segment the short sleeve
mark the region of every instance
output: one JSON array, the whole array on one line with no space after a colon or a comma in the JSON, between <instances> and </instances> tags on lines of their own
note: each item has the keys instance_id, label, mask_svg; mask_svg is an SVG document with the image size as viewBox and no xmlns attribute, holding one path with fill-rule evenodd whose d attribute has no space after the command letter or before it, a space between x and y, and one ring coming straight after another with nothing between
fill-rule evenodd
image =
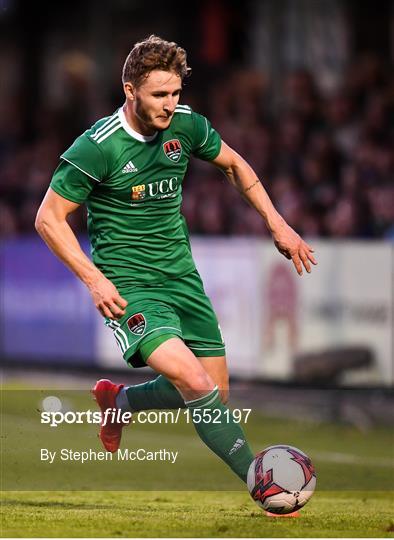
<instances>
[{"instance_id":1,"label":"short sleeve","mask_svg":"<svg viewBox=\"0 0 394 540\"><path fill-rule=\"evenodd\" d=\"M66 199L79 204L85 202L97 182L70 163L62 159L59 165L55 171L51 181L50 186L54 191Z\"/></svg>"},{"instance_id":2,"label":"short sleeve","mask_svg":"<svg viewBox=\"0 0 394 540\"><path fill-rule=\"evenodd\" d=\"M192 152L194 156L202 160L211 161L217 157L221 148L221 138L219 134L211 125L207 118L199 114L193 112L194 128L194 138Z\"/></svg>"},{"instance_id":3,"label":"short sleeve","mask_svg":"<svg viewBox=\"0 0 394 540\"><path fill-rule=\"evenodd\" d=\"M92 141L86 133L77 138L74 142L61 156L63 160L68 162L94 180L99 182L105 178L106 172L106 163L102 151L96 143Z\"/></svg>"}]
</instances>

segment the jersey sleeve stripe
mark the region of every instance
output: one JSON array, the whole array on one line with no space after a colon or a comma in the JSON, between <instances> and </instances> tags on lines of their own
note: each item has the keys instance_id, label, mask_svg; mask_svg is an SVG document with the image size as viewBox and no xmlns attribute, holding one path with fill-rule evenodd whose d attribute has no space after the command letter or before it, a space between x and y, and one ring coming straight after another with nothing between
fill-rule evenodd
<instances>
[{"instance_id":1,"label":"jersey sleeve stripe","mask_svg":"<svg viewBox=\"0 0 394 540\"><path fill-rule=\"evenodd\" d=\"M117 118L113 118L113 120L105 127L103 127L97 130L91 137L92 139L96 140L100 137L112 127L119 122L119 119Z\"/></svg>"},{"instance_id":2,"label":"jersey sleeve stripe","mask_svg":"<svg viewBox=\"0 0 394 540\"><path fill-rule=\"evenodd\" d=\"M182 108L186 109L191 110L190 106L187 105L177 104L176 108Z\"/></svg>"},{"instance_id":3,"label":"jersey sleeve stripe","mask_svg":"<svg viewBox=\"0 0 394 540\"><path fill-rule=\"evenodd\" d=\"M198 148L202 148L206 143L208 138L208 123L206 117L205 119L206 131L206 135L203 141L198 147Z\"/></svg>"},{"instance_id":4,"label":"jersey sleeve stripe","mask_svg":"<svg viewBox=\"0 0 394 540\"><path fill-rule=\"evenodd\" d=\"M115 125L112 129L98 138L96 142L99 144L111 135L120 128L122 127L120 121L119 123Z\"/></svg>"},{"instance_id":5,"label":"jersey sleeve stripe","mask_svg":"<svg viewBox=\"0 0 394 540\"><path fill-rule=\"evenodd\" d=\"M98 128L97 129L93 135L94 136L100 131L103 129L110 123L114 120L115 116L113 114L105 123Z\"/></svg>"},{"instance_id":6,"label":"jersey sleeve stripe","mask_svg":"<svg viewBox=\"0 0 394 540\"><path fill-rule=\"evenodd\" d=\"M97 182L100 182L101 180L96 178L89 173L84 170L71 161L66 158L62 156L61 155L61 159L69 163L76 168L91 178Z\"/></svg>"},{"instance_id":7,"label":"jersey sleeve stripe","mask_svg":"<svg viewBox=\"0 0 394 540\"><path fill-rule=\"evenodd\" d=\"M176 108L174 112L175 113L180 113L192 115L191 110L182 109L178 109Z\"/></svg>"}]
</instances>

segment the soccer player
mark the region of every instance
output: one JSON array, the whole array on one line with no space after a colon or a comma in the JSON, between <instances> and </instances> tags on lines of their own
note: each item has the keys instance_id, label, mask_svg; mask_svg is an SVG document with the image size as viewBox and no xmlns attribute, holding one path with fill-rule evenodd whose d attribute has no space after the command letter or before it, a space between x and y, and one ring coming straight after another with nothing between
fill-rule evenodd
<instances>
[{"instance_id":1,"label":"soccer player","mask_svg":"<svg viewBox=\"0 0 394 540\"><path fill-rule=\"evenodd\" d=\"M111 329L126 362L135 367L148 365L160 375L154 380L140 385L125 387L105 379L97 382L92 391L103 413L109 408L133 411L188 407L197 432L203 441L245 482L250 463L254 457L239 423L234 421L226 406L228 395L228 375L224 345L217 319L193 261L185 221L180 212L182 185L191 154L223 170L230 182L263 218L279 251L294 263L298 273L302 275L302 264L309 273L312 263L316 264L311 248L284 220L275 209L261 183L249 165L223 141L207 119L179 102L183 80L190 72L183 49L154 35L134 45L125 62L122 77L126 103L110 116L99 120L83 134L63 153L36 218L36 229L49 247L88 287L95 305ZM83 253L66 217L82 204L86 204L93 262ZM124 424L115 422L101 427L100 438L105 448L113 453L118 449Z\"/></svg>"}]
</instances>

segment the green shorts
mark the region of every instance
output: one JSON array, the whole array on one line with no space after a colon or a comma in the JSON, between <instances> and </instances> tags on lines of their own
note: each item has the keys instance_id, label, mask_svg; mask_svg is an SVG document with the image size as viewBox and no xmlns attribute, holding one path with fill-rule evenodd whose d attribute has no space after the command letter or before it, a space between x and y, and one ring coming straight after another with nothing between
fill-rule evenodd
<instances>
[{"instance_id":1,"label":"green shorts","mask_svg":"<svg viewBox=\"0 0 394 540\"><path fill-rule=\"evenodd\" d=\"M113 330L114 336L126 362L133 367L142 367L146 365L139 349L143 343L147 343L151 339L166 334L179 336L196 356L202 357L225 356L225 347L218 322L211 303L204 290L202 281L197 270L180 278L168 280L162 284L133 286L125 292L121 290L121 294L128 302L125 315L118 321L106 319L105 324Z\"/></svg>"}]
</instances>

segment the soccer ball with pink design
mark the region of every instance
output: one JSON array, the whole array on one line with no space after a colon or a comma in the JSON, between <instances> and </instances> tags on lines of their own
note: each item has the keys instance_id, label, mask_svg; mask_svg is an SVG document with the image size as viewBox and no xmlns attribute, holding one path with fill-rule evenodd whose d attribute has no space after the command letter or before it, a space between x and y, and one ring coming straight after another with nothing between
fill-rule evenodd
<instances>
[{"instance_id":1,"label":"soccer ball with pink design","mask_svg":"<svg viewBox=\"0 0 394 540\"><path fill-rule=\"evenodd\" d=\"M300 450L294 447L286 445L278 445L269 447L258 453L248 469L247 483L250 494L256 504L268 512L274 514L288 514L297 510L304 506L312 496L316 485L316 475L314 467L308 456Z\"/></svg>"}]
</instances>

